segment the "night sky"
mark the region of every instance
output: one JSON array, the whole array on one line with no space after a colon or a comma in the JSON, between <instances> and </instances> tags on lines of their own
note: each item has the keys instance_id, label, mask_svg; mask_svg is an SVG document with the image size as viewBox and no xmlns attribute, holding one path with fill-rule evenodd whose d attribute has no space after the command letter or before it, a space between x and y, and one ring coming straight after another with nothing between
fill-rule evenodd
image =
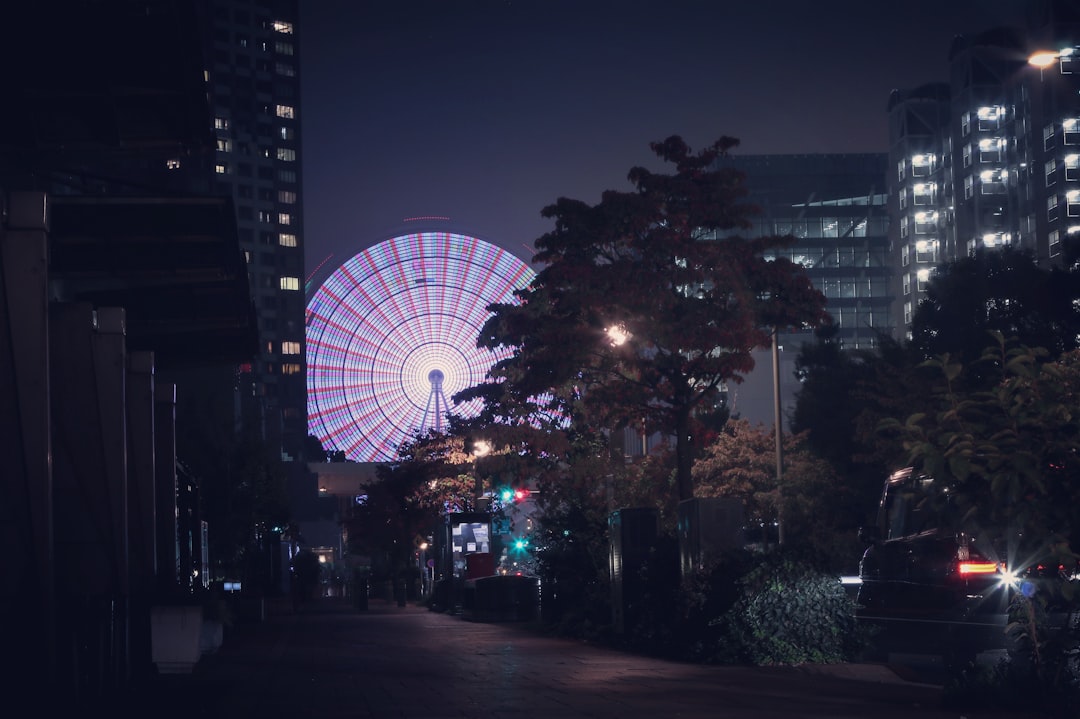
<instances>
[{"instance_id":1,"label":"night sky","mask_svg":"<svg viewBox=\"0 0 1080 719\"><path fill-rule=\"evenodd\" d=\"M626 173L634 164L661 169L647 143L678 133L696 149L726 134L742 141L737 151L745 154L887 152L887 103L890 91L946 79L950 39L1018 19L1023 0L848 0L731 2L718 0L302 0L300 29L304 205L308 271L318 281L328 270L379 241L420 226L406 217L450 217L442 226L502 245L529 261L532 241L551 228L539 211L562 195L595 204L604 189L629 190Z\"/></svg>"}]
</instances>

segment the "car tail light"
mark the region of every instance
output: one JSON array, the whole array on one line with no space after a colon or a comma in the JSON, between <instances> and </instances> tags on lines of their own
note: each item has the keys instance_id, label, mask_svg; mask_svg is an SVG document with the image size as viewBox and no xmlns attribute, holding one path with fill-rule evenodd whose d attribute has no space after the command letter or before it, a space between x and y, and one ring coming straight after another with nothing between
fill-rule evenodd
<instances>
[{"instance_id":1,"label":"car tail light","mask_svg":"<svg viewBox=\"0 0 1080 719\"><path fill-rule=\"evenodd\" d=\"M998 563L985 561L960 561L958 565L958 572L962 575L976 575L993 574L998 572L1000 567Z\"/></svg>"}]
</instances>

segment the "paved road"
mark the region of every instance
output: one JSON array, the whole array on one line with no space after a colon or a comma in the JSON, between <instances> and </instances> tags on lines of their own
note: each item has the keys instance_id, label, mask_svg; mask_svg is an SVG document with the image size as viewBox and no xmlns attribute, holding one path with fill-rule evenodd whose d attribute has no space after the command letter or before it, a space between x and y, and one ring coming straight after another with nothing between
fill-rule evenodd
<instances>
[{"instance_id":1,"label":"paved road","mask_svg":"<svg viewBox=\"0 0 1080 719\"><path fill-rule=\"evenodd\" d=\"M829 667L763 668L691 665L636 656L571 640L538 636L520 625L480 623L414 606L400 607L374 600L365 612L324 598L294 614L285 607L272 608L265 622L235 628L215 654L204 656L191 674L159 676L138 692L100 708L111 717L327 717L434 719L470 717L493 719L782 718L839 717L948 719L1017 716L940 709L941 687L903 680L885 665L841 665Z\"/></svg>"}]
</instances>

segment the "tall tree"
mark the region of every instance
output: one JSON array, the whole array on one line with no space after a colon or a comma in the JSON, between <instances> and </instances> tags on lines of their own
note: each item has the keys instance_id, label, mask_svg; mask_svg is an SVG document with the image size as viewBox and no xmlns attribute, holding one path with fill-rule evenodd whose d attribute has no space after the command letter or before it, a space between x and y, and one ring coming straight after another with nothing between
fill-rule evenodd
<instances>
[{"instance_id":1,"label":"tall tree","mask_svg":"<svg viewBox=\"0 0 1080 719\"><path fill-rule=\"evenodd\" d=\"M514 355L494 366L485 384L462 392L456 398L483 397L493 416L521 417L520 407L568 413L597 425L613 428L633 425L674 436L678 498L693 498L692 461L701 441L696 413L715 411L723 383L737 381L753 368L752 350L770 345L772 328L815 326L824 318L824 297L812 285L802 268L783 258L770 258L771 251L794 242L793 236L742 237L757 209L746 202L745 173L717 163L738 141L724 136L695 155L679 136L650 144L659 158L676 166L673 174L659 174L637 166L628 173L634 192L606 191L596 206L562 197L541 212L556 223L553 230L537 240L534 262L544 266L530 286L519 294L520 303L492 305L493 315L483 328L477 344L487 348L514 347Z\"/></svg>"},{"instance_id":2,"label":"tall tree","mask_svg":"<svg viewBox=\"0 0 1080 719\"><path fill-rule=\"evenodd\" d=\"M918 306L912 320L912 344L926 359L948 353L967 364L976 362L986 348L995 344L990 332L996 331L1027 346L1045 348L1052 359L1079 346L1080 338L1080 274L1056 268L1047 270L1039 267L1032 251L1007 246L993 250L981 249L974 254L939 266L929 280L925 299Z\"/></svg>"}]
</instances>

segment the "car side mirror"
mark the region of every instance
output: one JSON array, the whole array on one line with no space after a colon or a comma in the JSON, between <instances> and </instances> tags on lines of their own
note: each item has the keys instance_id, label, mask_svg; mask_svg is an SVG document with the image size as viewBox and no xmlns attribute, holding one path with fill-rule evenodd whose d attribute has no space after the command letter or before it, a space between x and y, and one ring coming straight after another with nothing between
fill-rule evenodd
<instances>
[{"instance_id":1,"label":"car side mirror","mask_svg":"<svg viewBox=\"0 0 1080 719\"><path fill-rule=\"evenodd\" d=\"M858 533L858 537L860 541L867 545L877 543L880 539L880 532L876 526L864 526L859 528Z\"/></svg>"}]
</instances>

